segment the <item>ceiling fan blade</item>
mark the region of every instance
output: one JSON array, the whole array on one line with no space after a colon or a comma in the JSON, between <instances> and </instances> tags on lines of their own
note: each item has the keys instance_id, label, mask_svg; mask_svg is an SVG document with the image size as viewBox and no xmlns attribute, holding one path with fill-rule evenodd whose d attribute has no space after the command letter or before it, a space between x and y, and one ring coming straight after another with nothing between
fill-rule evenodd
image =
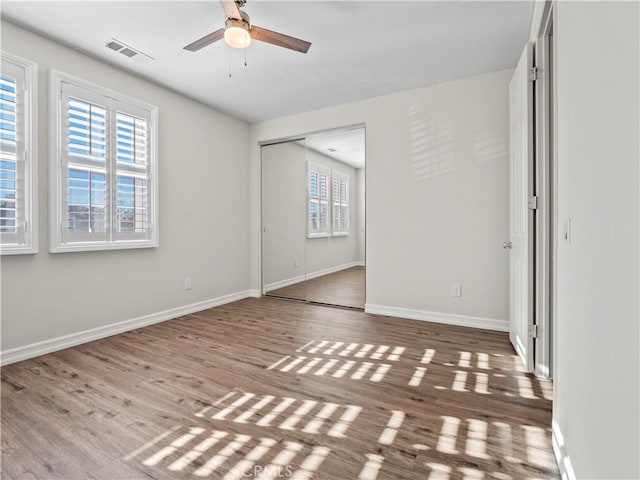
<instances>
[{"instance_id":1,"label":"ceiling fan blade","mask_svg":"<svg viewBox=\"0 0 640 480\"><path fill-rule=\"evenodd\" d=\"M307 53L312 43L300 39L276 32L253 25L252 24L250 31L251 38L255 40L264 42L303 53Z\"/></svg>"},{"instance_id":2,"label":"ceiling fan blade","mask_svg":"<svg viewBox=\"0 0 640 480\"><path fill-rule=\"evenodd\" d=\"M238 7L234 0L220 0L221 5L224 11L227 18L241 19L242 18Z\"/></svg>"},{"instance_id":3,"label":"ceiling fan blade","mask_svg":"<svg viewBox=\"0 0 640 480\"><path fill-rule=\"evenodd\" d=\"M186 50L192 51L194 52L199 50L204 47L209 45L223 38L224 36L224 29L219 29L203 37L184 47L182 47Z\"/></svg>"}]
</instances>

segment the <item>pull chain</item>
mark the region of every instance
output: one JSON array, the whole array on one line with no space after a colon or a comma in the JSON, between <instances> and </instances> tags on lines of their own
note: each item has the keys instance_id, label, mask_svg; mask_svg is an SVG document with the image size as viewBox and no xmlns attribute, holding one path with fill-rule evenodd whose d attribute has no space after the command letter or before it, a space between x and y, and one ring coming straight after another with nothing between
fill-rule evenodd
<instances>
[{"instance_id":1,"label":"pull chain","mask_svg":"<svg viewBox=\"0 0 640 480\"><path fill-rule=\"evenodd\" d=\"M231 68L231 48L227 48L228 52L228 77L230 78L232 77Z\"/></svg>"}]
</instances>

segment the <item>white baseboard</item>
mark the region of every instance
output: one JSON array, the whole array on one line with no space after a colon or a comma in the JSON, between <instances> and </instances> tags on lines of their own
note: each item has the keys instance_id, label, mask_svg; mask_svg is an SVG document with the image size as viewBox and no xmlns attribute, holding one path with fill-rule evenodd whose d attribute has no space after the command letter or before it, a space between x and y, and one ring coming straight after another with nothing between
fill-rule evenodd
<instances>
[{"instance_id":1,"label":"white baseboard","mask_svg":"<svg viewBox=\"0 0 640 480\"><path fill-rule=\"evenodd\" d=\"M391 316L451 325L485 329L505 332L509 331L509 321L503 320L486 318L427 311L370 304L365 304L365 313Z\"/></svg>"},{"instance_id":2,"label":"white baseboard","mask_svg":"<svg viewBox=\"0 0 640 480\"><path fill-rule=\"evenodd\" d=\"M576 477L571 460L566 450L563 436L559 426L554 419L552 422L552 445L556 461L562 480L576 480Z\"/></svg>"},{"instance_id":3,"label":"white baseboard","mask_svg":"<svg viewBox=\"0 0 640 480\"><path fill-rule=\"evenodd\" d=\"M335 266L301 275L264 285L264 291L267 292L295 284L301 282L340 271L357 266L364 266L364 262L355 261Z\"/></svg>"},{"instance_id":4,"label":"white baseboard","mask_svg":"<svg viewBox=\"0 0 640 480\"><path fill-rule=\"evenodd\" d=\"M351 268L355 266L361 266L361 262L353 261L355 262L350 262L336 266L323 269L313 272L307 273L306 278L307 280L315 278L333 273Z\"/></svg>"},{"instance_id":5,"label":"white baseboard","mask_svg":"<svg viewBox=\"0 0 640 480\"><path fill-rule=\"evenodd\" d=\"M259 296L259 290L247 290L159 312L128 320L123 321L50 339L0 352L0 365L6 365L85 343L168 320L250 297Z\"/></svg>"},{"instance_id":6,"label":"white baseboard","mask_svg":"<svg viewBox=\"0 0 640 480\"><path fill-rule=\"evenodd\" d=\"M300 276L293 277L283 280L271 283L264 286L265 293L274 290L292 285L306 280L306 275L298 275Z\"/></svg>"}]
</instances>

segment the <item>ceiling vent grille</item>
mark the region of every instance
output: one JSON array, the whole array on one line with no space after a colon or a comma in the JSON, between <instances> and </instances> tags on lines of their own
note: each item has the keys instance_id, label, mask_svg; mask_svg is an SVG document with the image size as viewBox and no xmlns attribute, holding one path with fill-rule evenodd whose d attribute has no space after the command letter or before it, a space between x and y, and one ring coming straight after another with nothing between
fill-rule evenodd
<instances>
[{"instance_id":1,"label":"ceiling vent grille","mask_svg":"<svg viewBox=\"0 0 640 480\"><path fill-rule=\"evenodd\" d=\"M121 50L118 52L130 58L138 54L137 52L129 48L126 47Z\"/></svg>"},{"instance_id":2,"label":"ceiling vent grille","mask_svg":"<svg viewBox=\"0 0 640 480\"><path fill-rule=\"evenodd\" d=\"M145 63L156 59L116 39L112 38L106 42L105 46L108 48L125 56L136 60L141 63Z\"/></svg>"},{"instance_id":3,"label":"ceiling vent grille","mask_svg":"<svg viewBox=\"0 0 640 480\"><path fill-rule=\"evenodd\" d=\"M119 43L114 40L112 40L106 43L106 47L111 49L115 51L118 51L122 49L123 47L123 45Z\"/></svg>"}]
</instances>

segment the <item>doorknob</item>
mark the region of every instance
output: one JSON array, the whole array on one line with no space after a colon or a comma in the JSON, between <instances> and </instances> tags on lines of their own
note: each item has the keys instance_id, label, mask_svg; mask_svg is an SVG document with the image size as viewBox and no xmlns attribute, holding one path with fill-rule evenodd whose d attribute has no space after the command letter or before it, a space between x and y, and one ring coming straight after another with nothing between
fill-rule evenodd
<instances>
[{"instance_id":1,"label":"doorknob","mask_svg":"<svg viewBox=\"0 0 640 480\"><path fill-rule=\"evenodd\" d=\"M512 242L508 241L504 241L502 246L504 247L502 248L508 250L512 249Z\"/></svg>"}]
</instances>

